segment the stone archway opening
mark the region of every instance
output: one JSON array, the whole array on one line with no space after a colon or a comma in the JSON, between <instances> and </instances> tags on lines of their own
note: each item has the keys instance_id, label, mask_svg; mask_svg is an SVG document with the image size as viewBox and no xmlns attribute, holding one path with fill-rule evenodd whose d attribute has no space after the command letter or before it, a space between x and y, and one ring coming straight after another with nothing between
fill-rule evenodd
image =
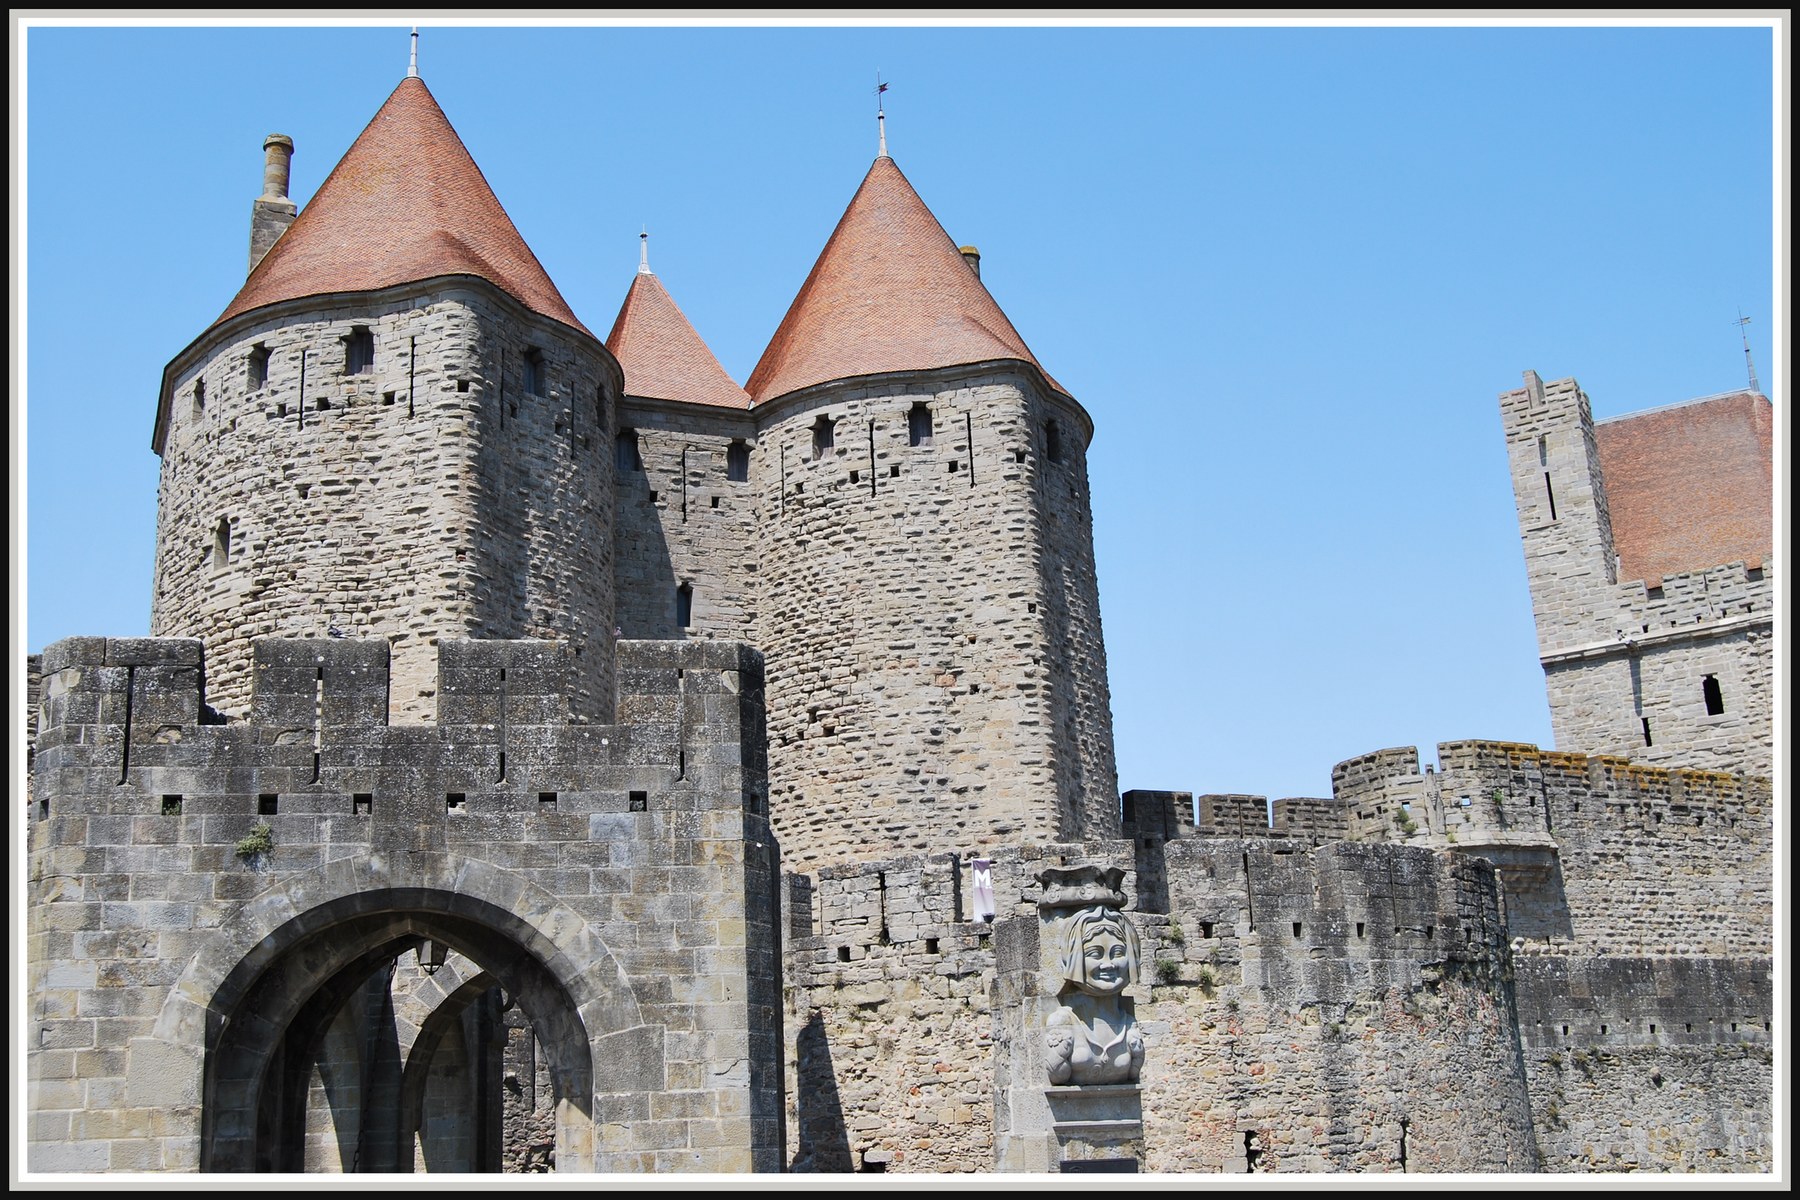
<instances>
[{"instance_id":1,"label":"stone archway opening","mask_svg":"<svg viewBox=\"0 0 1800 1200\"><path fill-rule=\"evenodd\" d=\"M226 977L209 1004L202 1123L202 1169L211 1171L376 1172L584 1169L592 1162L594 1082L589 1033L569 989L529 947L531 932L517 916L461 896L410 889L349 896L286 922Z\"/></svg>"}]
</instances>

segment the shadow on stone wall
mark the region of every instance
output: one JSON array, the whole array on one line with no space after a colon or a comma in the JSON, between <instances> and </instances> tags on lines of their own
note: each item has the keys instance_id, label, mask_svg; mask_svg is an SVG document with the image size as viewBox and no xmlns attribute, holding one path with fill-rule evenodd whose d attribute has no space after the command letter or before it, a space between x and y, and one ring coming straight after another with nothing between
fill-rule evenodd
<instances>
[{"instance_id":1,"label":"shadow on stone wall","mask_svg":"<svg viewBox=\"0 0 1800 1200\"><path fill-rule=\"evenodd\" d=\"M815 1009L797 1036L797 1073L796 1104L799 1144L791 1170L798 1172L849 1172L853 1170L842 1104L836 1083L837 1078L822 1015Z\"/></svg>"}]
</instances>

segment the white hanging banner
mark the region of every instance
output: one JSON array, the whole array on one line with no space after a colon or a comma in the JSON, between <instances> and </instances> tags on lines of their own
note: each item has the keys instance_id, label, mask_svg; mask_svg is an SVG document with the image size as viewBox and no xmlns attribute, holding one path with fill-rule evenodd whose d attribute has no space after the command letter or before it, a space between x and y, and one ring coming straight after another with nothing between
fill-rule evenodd
<instances>
[{"instance_id":1,"label":"white hanging banner","mask_svg":"<svg viewBox=\"0 0 1800 1200\"><path fill-rule=\"evenodd\" d=\"M996 913L993 891L991 868L991 861L984 858L971 859L973 886L973 906L975 919L987 922L993 921Z\"/></svg>"}]
</instances>

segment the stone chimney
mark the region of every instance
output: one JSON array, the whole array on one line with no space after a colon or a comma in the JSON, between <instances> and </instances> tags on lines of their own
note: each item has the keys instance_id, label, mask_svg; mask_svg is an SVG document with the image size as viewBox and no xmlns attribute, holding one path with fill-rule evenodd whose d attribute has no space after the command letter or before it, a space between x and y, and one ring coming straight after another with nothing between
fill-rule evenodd
<instances>
[{"instance_id":1,"label":"stone chimney","mask_svg":"<svg viewBox=\"0 0 1800 1200\"><path fill-rule=\"evenodd\" d=\"M980 260L981 256L979 251L974 245L965 245L960 247L960 252L978 279L980 278Z\"/></svg>"},{"instance_id":2,"label":"stone chimney","mask_svg":"<svg viewBox=\"0 0 1800 1200\"><path fill-rule=\"evenodd\" d=\"M290 165L294 144L291 138L282 134L270 134L264 141L265 162L263 194L254 202L248 265L248 271L252 272L297 216L297 207L288 197Z\"/></svg>"}]
</instances>

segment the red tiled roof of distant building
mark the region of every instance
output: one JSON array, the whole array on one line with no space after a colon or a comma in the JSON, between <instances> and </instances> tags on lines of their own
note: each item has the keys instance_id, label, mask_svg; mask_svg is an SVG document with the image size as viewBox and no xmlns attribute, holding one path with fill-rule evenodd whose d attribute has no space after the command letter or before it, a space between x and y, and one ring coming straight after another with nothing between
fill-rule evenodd
<instances>
[{"instance_id":1,"label":"red tiled roof of distant building","mask_svg":"<svg viewBox=\"0 0 1800 1200\"><path fill-rule=\"evenodd\" d=\"M731 379L654 274L640 270L629 289L606 344L623 368L626 394L735 408L749 408L750 396Z\"/></svg>"},{"instance_id":2,"label":"red tiled roof of distant building","mask_svg":"<svg viewBox=\"0 0 1800 1200\"><path fill-rule=\"evenodd\" d=\"M877 157L745 386L757 404L814 384L857 376L1005 359L1021 360L1043 369L951 239L890 158Z\"/></svg>"},{"instance_id":3,"label":"red tiled roof of distant building","mask_svg":"<svg viewBox=\"0 0 1800 1200\"><path fill-rule=\"evenodd\" d=\"M1595 434L1621 580L1656 579L1738 561L1768 559L1773 543L1772 464L1772 407L1766 398L1751 392L1740 392L1596 422Z\"/></svg>"},{"instance_id":4,"label":"red tiled roof of distant building","mask_svg":"<svg viewBox=\"0 0 1800 1200\"><path fill-rule=\"evenodd\" d=\"M512 222L421 78L404 78L291 225L252 273L218 321L273 303L315 295L375 290L439 276L474 275L489 281L533 311L587 333Z\"/></svg>"}]
</instances>

